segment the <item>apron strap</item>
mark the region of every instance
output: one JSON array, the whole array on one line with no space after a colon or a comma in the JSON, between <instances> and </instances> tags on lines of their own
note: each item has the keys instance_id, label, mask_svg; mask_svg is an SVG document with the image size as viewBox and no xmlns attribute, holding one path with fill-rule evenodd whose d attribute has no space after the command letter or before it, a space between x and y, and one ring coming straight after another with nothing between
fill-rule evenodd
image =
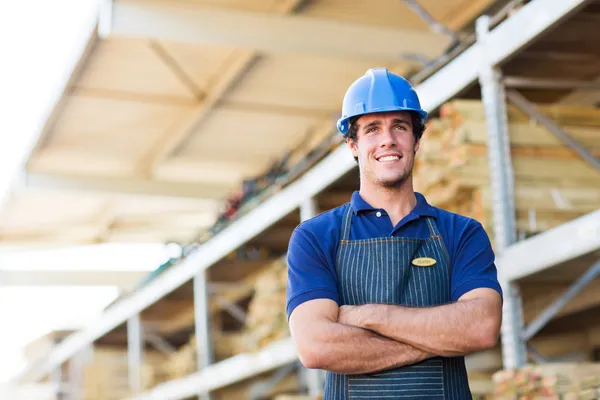
<instances>
[{"instance_id":1,"label":"apron strap","mask_svg":"<svg viewBox=\"0 0 600 400\"><path fill-rule=\"evenodd\" d=\"M428 227L431 239L440 238L441 238L441 236L438 229L437 230L437 225L432 219L432 217L426 217L425 216Z\"/></svg>"},{"instance_id":2,"label":"apron strap","mask_svg":"<svg viewBox=\"0 0 600 400\"><path fill-rule=\"evenodd\" d=\"M450 269L451 263L449 254L445 244L441 235L437 227L437 223L435 221L432 217L425 217L427 222L430 233L430 239L438 240L446 258L447 264Z\"/></svg>"},{"instance_id":3,"label":"apron strap","mask_svg":"<svg viewBox=\"0 0 600 400\"><path fill-rule=\"evenodd\" d=\"M440 231L438 230L437 225L432 217L425 217L426 221L427 221L427 225L429 228L429 238L432 239L438 239L442 237L442 235L440 235Z\"/></svg>"},{"instance_id":4,"label":"apron strap","mask_svg":"<svg viewBox=\"0 0 600 400\"><path fill-rule=\"evenodd\" d=\"M352 207L350 203L348 203L346 209L343 219L341 229L341 240L345 240L345 241L349 240L350 236L350 233L351 223L353 211Z\"/></svg>"}]
</instances>

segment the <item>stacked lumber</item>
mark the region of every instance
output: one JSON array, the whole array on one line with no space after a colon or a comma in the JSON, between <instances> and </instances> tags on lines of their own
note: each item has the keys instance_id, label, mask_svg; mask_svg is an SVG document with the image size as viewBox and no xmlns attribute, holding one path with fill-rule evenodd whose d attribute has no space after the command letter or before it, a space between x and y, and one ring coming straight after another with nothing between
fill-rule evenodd
<instances>
[{"instance_id":1,"label":"stacked lumber","mask_svg":"<svg viewBox=\"0 0 600 400\"><path fill-rule=\"evenodd\" d=\"M214 356L217 361L226 359L241 353L248 351L248 338L246 332L225 332L214 330L212 335Z\"/></svg>"},{"instance_id":2,"label":"stacked lumber","mask_svg":"<svg viewBox=\"0 0 600 400\"><path fill-rule=\"evenodd\" d=\"M546 364L534 366L530 365L520 369L498 371L493 377L494 388L493 399L500 400L531 400L535 399L554 400L588 400L600 399L600 364L591 363L583 364Z\"/></svg>"},{"instance_id":3,"label":"stacked lumber","mask_svg":"<svg viewBox=\"0 0 600 400\"><path fill-rule=\"evenodd\" d=\"M289 336L286 311L286 295L287 265L284 258L280 258L271 264L263 271L255 282L254 287L254 294L248 308L248 315L244 330L247 338L246 347L246 351L256 351L277 340L285 338Z\"/></svg>"},{"instance_id":4,"label":"stacked lumber","mask_svg":"<svg viewBox=\"0 0 600 400\"><path fill-rule=\"evenodd\" d=\"M523 233L532 234L549 229L600 208L600 173L582 159L544 127L536 124L518 110L508 106L508 117L511 153L515 183L515 200L517 227ZM456 100L441 106L439 119L430 120L415 161L414 185L415 190L425 195L431 204L475 218L492 234L492 220L493 188L490 181L485 113L481 102L472 100ZM574 138L579 141L595 154L600 156L600 110L595 108L571 107L562 105L537 107Z\"/></svg>"},{"instance_id":5,"label":"stacked lumber","mask_svg":"<svg viewBox=\"0 0 600 400\"><path fill-rule=\"evenodd\" d=\"M298 374L292 373L286 376L277 382L273 386L269 386L269 379L274 375L270 372L234 384L211 392L211 399L216 400L249 399L276 399L280 396L291 393L297 393L301 385ZM310 397L290 397L289 400L317 400L316 397L308 398ZM269 387L266 390L265 386Z\"/></svg>"},{"instance_id":6,"label":"stacked lumber","mask_svg":"<svg viewBox=\"0 0 600 400\"><path fill-rule=\"evenodd\" d=\"M119 400L130 395L128 376L128 359L127 350L123 348L98 347L94 349L92 357L83 368L82 375L82 388L83 392L82 397L83 400ZM160 370L159 366L165 361L165 356L158 352L145 350L143 356L141 369L142 373L142 384L143 388L148 388L155 384L157 378L156 371Z\"/></svg>"},{"instance_id":7,"label":"stacked lumber","mask_svg":"<svg viewBox=\"0 0 600 400\"><path fill-rule=\"evenodd\" d=\"M213 347L213 357L216 362L242 353L258 351L274 341L288 337L289 333L285 310L286 296L287 264L283 257L269 264L252 276L251 285L253 295L248 307L247 318L243 327L240 331L228 332L221 331L214 322L211 331L211 339ZM184 377L197 370L196 347L194 334L187 343L175 352L168 356L168 360L162 365L158 367L167 380Z\"/></svg>"},{"instance_id":8,"label":"stacked lumber","mask_svg":"<svg viewBox=\"0 0 600 400\"><path fill-rule=\"evenodd\" d=\"M164 372L165 380L177 379L188 375L197 371L197 355L195 335L191 335L190 340L176 351L168 356L168 360L161 367Z\"/></svg>"}]
</instances>

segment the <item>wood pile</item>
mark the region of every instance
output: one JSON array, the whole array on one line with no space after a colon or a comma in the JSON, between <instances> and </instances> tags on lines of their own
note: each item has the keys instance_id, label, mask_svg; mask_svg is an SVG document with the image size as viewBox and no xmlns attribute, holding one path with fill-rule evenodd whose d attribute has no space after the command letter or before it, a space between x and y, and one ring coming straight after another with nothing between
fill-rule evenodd
<instances>
[{"instance_id":1,"label":"wood pile","mask_svg":"<svg viewBox=\"0 0 600 400\"><path fill-rule=\"evenodd\" d=\"M533 122L519 110L509 106L508 115L511 155L515 180L515 201L517 225L520 232L531 234L549 229L600 208L600 172L596 170L542 126ZM492 218L493 190L491 186L488 163L487 130L483 105L480 101L456 100L441 106L439 118L430 120L415 161L414 185L415 190L425 195L432 205L475 218L492 234ZM556 106L540 106L537 108L596 155L600 155L600 108Z\"/></svg>"},{"instance_id":2,"label":"wood pile","mask_svg":"<svg viewBox=\"0 0 600 400\"><path fill-rule=\"evenodd\" d=\"M548 364L529 366L516 370L505 370L497 372L493 377L494 389L492 399L499 400L587 400L600 399L600 364L590 363L580 364Z\"/></svg>"},{"instance_id":3,"label":"wood pile","mask_svg":"<svg viewBox=\"0 0 600 400\"><path fill-rule=\"evenodd\" d=\"M252 282L253 294L247 312L247 317L243 329L238 332L221 332L214 329L212 338L216 359L224 359L241 353L258 351L274 341L288 337L289 333L285 309L286 299L287 264L284 257L274 261L256 274Z\"/></svg>"},{"instance_id":4,"label":"wood pile","mask_svg":"<svg viewBox=\"0 0 600 400\"><path fill-rule=\"evenodd\" d=\"M244 331L248 338L247 347L247 351L256 351L277 340L288 337L290 333L288 328L286 310L286 296L287 266L285 258L282 258L275 261L264 270L254 284L254 294L248 308L248 315Z\"/></svg>"},{"instance_id":5,"label":"wood pile","mask_svg":"<svg viewBox=\"0 0 600 400\"><path fill-rule=\"evenodd\" d=\"M217 324L213 324L212 331L213 357L216 362L242 353L258 351L274 341L288 337L289 333L285 309L286 297L287 265L285 259L281 258L273 262L257 273L252 285L252 298L247 309L247 318L241 331L224 332L219 329ZM167 379L175 379L183 377L198 370L197 365L195 338L193 334L189 341L177 351L170 355L167 361L157 368L162 370Z\"/></svg>"},{"instance_id":6,"label":"wood pile","mask_svg":"<svg viewBox=\"0 0 600 400\"><path fill-rule=\"evenodd\" d=\"M178 379L197 371L197 356L195 335L191 335L190 340L175 352L169 355L167 360L161 368L163 369L166 380Z\"/></svg>"},{"instance_id":7,"label":"wood pile","mask_svg":"<svg viewBox=\"0 0 600 400\"><path fill-rule=\"evenodd\" d=\"M119 400L130 395L128 376L128 357L126 348L114 348L105 347L94 349L92 357L84 366L82 372L82 388L83 392L82 397L83 400ZM142 381L142 387L147 388L152 387L157 381L161 381L161 377L157 376L160 370L159 366L165 361L165 356L158 352L144 350L141 369Z\"/></svg>"},{"instance_id":8,"label":"wood pile","mask_svg":"<svg viewBox=\"0 0 600 400\"><path fill-rule=\"evenodd\" d=\"M266 373L211 392L212 400L252 399L269 399L274 400L289 393L296 393L301 386L301 382L299 382L298 375L293 373L286 376L267 389L263 388L269 384L269 379L274 375L271 373ZM317 400L317 398L301 397L296 398L292 396L288 400Z\"/></svg>"}]
</instances>

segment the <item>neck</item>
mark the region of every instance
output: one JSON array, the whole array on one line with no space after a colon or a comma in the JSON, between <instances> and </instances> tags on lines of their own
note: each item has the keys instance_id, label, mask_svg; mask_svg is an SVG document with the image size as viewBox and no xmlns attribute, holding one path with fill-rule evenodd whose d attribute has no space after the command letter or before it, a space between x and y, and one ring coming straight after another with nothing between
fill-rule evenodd
<instances>
[{"instance_id":1,"label":"neck","mask_svg":"<svg viewBox=\"0 0 600 400\"><path fill-rule=\"evenodd\" d=\"M362 198L373 207L383 209L387 212L394 226L403 218L411 212L415 206L417 202L412 183L412 177L409 176L402 184L397 187L385 187L378 185L373 185L362 179L359 192Z\"/></svg>"}]
</instances>

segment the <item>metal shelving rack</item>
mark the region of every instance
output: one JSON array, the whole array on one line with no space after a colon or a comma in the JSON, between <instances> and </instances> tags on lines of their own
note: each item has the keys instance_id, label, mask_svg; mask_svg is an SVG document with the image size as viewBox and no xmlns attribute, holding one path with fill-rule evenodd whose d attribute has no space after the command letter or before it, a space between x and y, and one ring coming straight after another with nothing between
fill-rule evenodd
<instances>
[{"instance_id":1,"label":"metal shelving rack","mask_svg":"<svg viewBox=\"0 0 600 400\"><path fill-rule=\"evenodd\" d=\"M490 20L486 15L477 20L477 39L471 46L416 87L425 109L434 110L473 84L479 83L485 108L489 138L489 153L491 181L494 191L494 227L497 233L498 265L505 292L504 320L502 334L503 362L505 367L519 367L526 361L526 337L521 315L522 309L517 280L600 248L600 210L528 239L516 243L513 192L514 188L507 135L506 96L500 65L549 29L585 4L587 0L533 0L490 30ZM297 365L297 354L290 338L272 344L258 353L238 355L215 364L205 350L209 348L206 271L223 257L258 235L294 210L300 209L302 220L316 213L313 198L356 166L345 146L340 146L296 181L256 207L199 248L179 264L174 266L136 292L115 304L96 322L66 339L48 354L31 365L21 377L21 381L36 381L51 375L80 352L118 326L127 323L130 360L132 367L140 361L142 344L139 313L175 289L193 280L197 346L201 370L184 378L164 383L144 393L139 390L139 370L130 368L130 386L137 394L131 399L181 399L207 395L212 391L265 372ZM318 388L321 377L317 374L304 374L311 377L306 387ZM589 273L575 289L580 288L591 279ZM538 325L553 316L548 311Z\"/></svg>"}]
</instances>

